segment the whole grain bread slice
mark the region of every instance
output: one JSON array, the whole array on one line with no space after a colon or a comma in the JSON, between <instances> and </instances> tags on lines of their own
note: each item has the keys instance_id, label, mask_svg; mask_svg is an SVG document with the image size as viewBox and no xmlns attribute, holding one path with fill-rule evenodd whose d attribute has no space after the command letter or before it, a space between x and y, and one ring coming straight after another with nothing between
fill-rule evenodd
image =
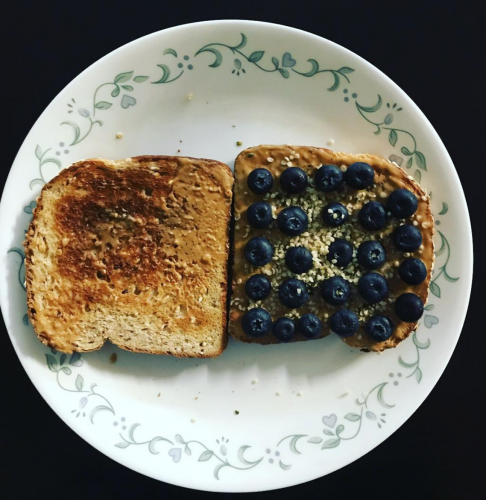
<instances>
[{"instance_id":1,"label":"whole grain bread slice","mask_svg":"<svg viewBox=\"0 0 486 500\"><path fill-rule=\"evenodd\" d=\"M227 343L227 295L229 240L233 177L228 165L212 160L165 156L140 156L116 161L93 159L81 161L64 170L42 189L25 242L28 313L36 334L44 344L66 353L91 351L101 348L107 339L128 351L186 357L212 357L221 354Z\"/></svg>"},{"instance_id":2,"label":"whole grain bread slice","mask_svg":"<svg viewBox=\"0 0 486 500\"><path fill-rule=\"evenodd\" d=\"M360 328L356 334L342 339L347 344L365 351L380 351L397 346L417 328L418 322L408 323L401 321L394 312L393 303L401 293L411 292L417 294L426 304L434 260L434 223L428 193L407 172L387 159L371 154L349 154L316 147L281 145L262 145L243 150L237 158L235 165L235 182L234 217L236 221L234 241L234 259L229 331L234 338L243 342L272 344L280 342L270 332L259 338L248 337L243 331L242 318L249 309L260 306L271 314L273 322L283 315L295 319L307 313L316 314L324 323L321 338L330 334L329 318L338 308L325 303L321 296L319 285L325 279L339 274L352 283L352 295L347 307L355 311L360 319ZM366 305L357 292L356 285L360 276L367 271L356 263L356 251L361 241L375 239L383 243L387 253L386 263L376 271L386 276L390 289L389 300L372 306ZM403 221L391 218L385 229L374 233L364 230L357 221L358 212L366 201L378 201L385 203L389 194L397 188L407 188L418 198L418 210L413 216ZM249 206L256 201L267 201L273 207L274 219L285 206L294 205L304 208L309 218L309 229L299 237L286 237L278 228L275 221L265 230L254 229L249 226L246 213ZM356 191L345 185L339 190L327 194L316 190L313 181L317 169L324 164L335 164L344 171L354 162L366 162L375 170L375 181L372 187L362 191ZM306 282L310 295L309 301L299 309L289 309L279 302L277 290L283 280L290 277L297 278ZM255 268L246 261L244 251L246 243L255 236L263 236L271 242L275 249L274 259L264 267ZM403 223L412 224L420 229L423 239L422 248L410 254L398 251L393 245L391 235L394 229ZM286 266L284 258L286 250L292 246L304 246L313 252L313 269L304 275L293 275ZM280 187L280 176L288 167L301 167L308 175L311 184L304 192L296 195L285 194ZM355 255L351 265L342 270L327 259L331 238L348 238L355 248ZM425 263L427 276L424 282L416 286L407 285L398 276L398 266L405 258L417 257ZM395 326L392 336L384 342L376 342L367 335L363 327L367 319L375 314L383 314L391 318ZM256 302L249 299L245 290L245 283L252 274L265 273L272 282L272 291L266 299ZM349 222L337 228L327 228L322 221L321 214L324 206L333 200L346 206L350 214ZM247 186L248 174L256 168L264 168L270 171L275 181L271 192L265 195L254 194ZM297 333L292 341L304 341L309 339Z\"/></svg>"}]
</instances>

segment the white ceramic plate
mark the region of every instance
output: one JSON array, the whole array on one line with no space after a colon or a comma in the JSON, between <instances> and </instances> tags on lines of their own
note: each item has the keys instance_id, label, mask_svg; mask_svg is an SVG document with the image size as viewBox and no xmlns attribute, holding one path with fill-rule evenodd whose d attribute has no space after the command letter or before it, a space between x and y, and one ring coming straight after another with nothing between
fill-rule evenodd
<instances>
[{"instance_id":1,"label":"white ceramic plate","mask_svg":"<svg viewBox=\"0 0 486 500\"><path fill-rule=\"evenodd\" d=\"M425 399L444 370L459 337L469 299L472 271L472 240L467 207L455 169L438 135L414 103L388 78L358 56L322 38L282 26L243 21L225 21L187 25L155 33L116 50L83 72L54 99L28 134L13 165L3 194L0 216L0 279L2 311L15 349L30 378L51 407L81 437L119 463L154 478L182 486L204 490L234 492L266 490L298 484L329 473L361 457L397 430ZM437 259L428 307L417 333L395 349L376 356L352 350L334 336L320 341L264 347L230 342L224 355L214 360L177 359L128 353L108 345L95 354L65 356L39 344L26 317L22 240L42 185L76 160L97 156L115 159L144 154L177 154L218 159L231 165L240 149L260 143L330 145L337 151L374 153L392 158L432 192L433 211L437 221ZM117 363L110 363L111 353L117 353Z\"/></svg>"}]
</instances>

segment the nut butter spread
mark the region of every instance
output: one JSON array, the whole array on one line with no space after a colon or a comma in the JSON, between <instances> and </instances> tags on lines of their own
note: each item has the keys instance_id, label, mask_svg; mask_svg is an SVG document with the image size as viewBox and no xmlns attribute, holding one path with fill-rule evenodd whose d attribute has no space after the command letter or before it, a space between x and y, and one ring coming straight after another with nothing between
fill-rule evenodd
<instances>
[{"instance_id":1,"label":"nut butter spread","mask_svg":"<svg viewBox=\"0 0 486 500\"><path fill-rule=\"evenodd\" d=\"M340 308L326 303L321 296L320 283L331 276L341 276L350 282L353 291L345 307L356 313L361 324L357 333L342 340L349 345L366 350L380 351L395 346L417 328L417 323L404 323L394 313L394 302L399 295L408 292L416 294L426 303L434 258L433 233L433 221L428 194L406 172L388 160L369 154L355 155L335 152L322 148L295 146L262 146L246 149L238 156L235 166L235 185L234 214L235 222L233 292L230 315L230 333L239 340L267 344L279 342L270 332L261 338L249 338L242 329L241 320L246 312L256 306L267 310L274 321L283 316L296 319L309 312L317 315L324 325L322 337L330 334L329 319ZM378 240L386 250L386 262L377 271L388 281L389 297L376 304L367 304L357 291L358 279L367 272L356 260L356 249L365 240ZM418 198L418 207L414 215L404 220L389 217L384 230L366 231L357 220L359 211L365 203L376 200L385 204L390 193L399 188L406 188ZM316 190L313 180L317 169L326 164L336 165L344 172L354 162L366 162L375 172L374 182L369 188L357 191L345 185L337 191L326 193ZM280 211L288 206L298 206L306 212L309 220L309 228L298 236L287 236L278 229L276 219ZM291 309L279 302L278 287L286 278L297 278L305 283L309 291L309 299L301 308ZM274 254L271 262L261 267L254 267L245 258L244 251L246 243L255 236L263 236L274 246ZM414 225L422 233L422 244L417 251L409 253L399 251L393 244L391 235L396 228L404 223ZM312 253L313 268L303 274L293 274L285 264L285 252L291 246L303 246ZM420 258L426 266L427 276L424 282L415 286L408 285L399 278L398 269L401 262L410 257ZM288 167L299 167L307 173L310 183L303 192L296 194L283 193L279 181L280 176ZM392 336L384 342L372 341L362 326L375 313L389 317L395 326ZM256 201L265 201L271 205L274 219L268 228L258 230L249 226L246 213L249 206ZM268 297L260 301L250 300L245 291L245 284L249 277L258 273L266 274L272 283L272 291ZM354 256L349 266L342 268L327 259L330 244L337 238L344 239L354 246ZM248 175L257 167L270 170L275 182L271 191L263 195L254 194L247 186ZM349 214L348 222L338 227L327 227L321 216L322 208L330 202L339 202L345 206ZM296 334L294 341L308 340L301 335Z\"/></svg>"}]
</instances>

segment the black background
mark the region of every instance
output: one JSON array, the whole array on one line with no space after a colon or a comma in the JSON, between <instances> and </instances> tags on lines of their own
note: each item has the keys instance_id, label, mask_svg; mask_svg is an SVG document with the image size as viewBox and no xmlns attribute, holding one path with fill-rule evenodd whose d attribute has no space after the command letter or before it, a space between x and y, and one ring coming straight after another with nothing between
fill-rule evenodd
<instances>
[{"instance_id":1,"label":"black background","mask_svg":"<svg viewBox=\"0 0 486 500\"><path fill-rule=\"evenodd\" d=\"M352 50L382 70L414 100L435 127L453 159L466 192L473 227L478 228L484 213L485 160L484 125L486 87L480 77L484 72L486 40L482 14L465 1L360 1L228 2L153 2L120 0L115 2L24 1L4 2L0 37L2 136L0 180L2 187L15 155L30 127L57 93L91 63L120 46L146 34L180 24L213 19L250 19L285 24L320 35ZM266 498L322 497L333 498L380 498L410 496L417 498L471 498L483 490L485 438L481 403L484 393L483 315L479 309L481 298L477 290L484 279L484 270L477 265L468 317L457 348L437 387L407 423L384 443L360 460L326 477L285 490L257 495ZM3 498L87 498L210 497L210 493L195 492L158 482L124 468L98 452L78 437L52 412L28 379L15 354L2 321L0 343L1 428L0 433L0 491L11 493ZM476 244L481 236L475 231Z\"/></svg>"}]
</instances>

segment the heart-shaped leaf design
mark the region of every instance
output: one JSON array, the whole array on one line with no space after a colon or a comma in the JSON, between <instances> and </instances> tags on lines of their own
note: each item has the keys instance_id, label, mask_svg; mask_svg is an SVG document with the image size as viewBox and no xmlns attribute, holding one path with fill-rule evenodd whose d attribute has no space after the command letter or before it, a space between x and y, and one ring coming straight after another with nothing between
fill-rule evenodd
<instances>
[{"instance_id":1,"label":"heart-shaped leaf design","mask_svg":"<svg viewBox=\"0 0 486 500\"><path fill-rule=\"evenodd\" d=\"M322 419L323 423L327 426L331 428L333 428L335 425L337 421L337 416L334 414L330 414L332 415L324 416Z\"/></svg>"},{"instance_id":2,"label":"heart-shaped leaf design","mask_svg":"<svg viewBox=\"0 0 486 500\"><path fill-rule=\"evenodd\" d=\"M427 328L432 328L434 325L439 323L439 319L435 316L431 315L425 315L424 319L424 323Z\"/></svg>"},{"instance_id":3,"label":"heart-shaped leaf design","mask_svg":"<svg viewBox=\"0 0 486 500\"><path fill-rule=\"evenodd\" d=\"M178 463L179 462L181 458L182 452L181 448L171 448L168 453L172 458L174 463Z\"/></svg>"},{"instance_id":4,"label":"heart-shaped leaf design","mask_svg":"<svg viewBox=\"0 0 486 500\"><path fill-rule=\"evenodd\" d=\"M296 64L296 60L292 58L290 53L289 52L285 52L282 58L282 66L285 67L291 68L295 66Z\"/></svg>"},{"instance_id":5,"label":"heart-shaped leaf design","mask_svg":"<svg viewBox=\"0 0 486 500\"><path fill-rule=\"evenodd\" d=\"M136 99L133 97L125 94L122 98L121 103L122 108L125 109L129 108L130 106L134 106L136 103Z\"/></svg>"}]
</instances>

